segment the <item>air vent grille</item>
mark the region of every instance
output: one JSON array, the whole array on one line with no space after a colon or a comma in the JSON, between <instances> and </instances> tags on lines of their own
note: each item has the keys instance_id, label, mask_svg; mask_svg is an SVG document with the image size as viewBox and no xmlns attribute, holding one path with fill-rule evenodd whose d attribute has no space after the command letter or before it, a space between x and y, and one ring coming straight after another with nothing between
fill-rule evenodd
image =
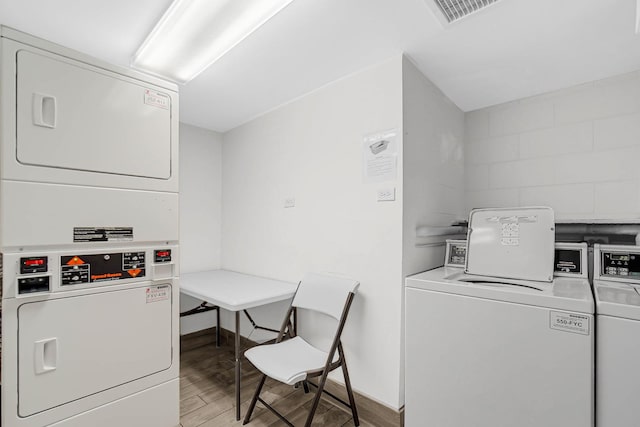
<instances>
[{"instance_id":1,"label":"air vent grille","mask_svg":"<svg viewBox=\"0 0 640 427\"><path fill-rule=\"evenodd\" d=\"M483 8L495 3L500 0L434 0L446 18L449 23L456 21L466 16L476 12Z\"/></svg>"}]
</instances>

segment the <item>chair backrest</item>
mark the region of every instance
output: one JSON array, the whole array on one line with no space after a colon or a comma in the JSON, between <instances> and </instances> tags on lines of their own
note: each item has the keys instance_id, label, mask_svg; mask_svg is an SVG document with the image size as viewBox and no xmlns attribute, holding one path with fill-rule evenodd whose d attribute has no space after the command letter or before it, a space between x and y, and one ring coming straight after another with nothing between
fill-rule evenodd
<instances>
[{"instance_id":1,"label":"chair backrest","mask_svg":"<svg viewBox=\"0 0 640 427\"><path fill-rule=\"evenodd\" d=\"M351 279L313 273L308 273L303 278L294 297L292 305L296 307L318 311L340 320L349 293L356 293L359 286L359 282Z\"/></svg>"}]
</instances>

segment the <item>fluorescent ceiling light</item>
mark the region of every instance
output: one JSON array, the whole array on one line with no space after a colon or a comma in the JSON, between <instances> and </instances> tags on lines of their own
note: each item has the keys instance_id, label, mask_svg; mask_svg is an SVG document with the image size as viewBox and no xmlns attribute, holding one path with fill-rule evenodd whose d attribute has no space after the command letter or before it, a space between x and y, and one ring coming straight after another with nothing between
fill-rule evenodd
<instances>
[{"instance_id":1,"label":"fluorescent ceiling light","mask_svg":"<svg viewBox=\"0 0 640 427\"><path fill-rule=\"evenodd\" d=\"M640 34L640 0L637 0L636 9L636 26L635 30L637 34Z\"/></svg>"},{"instance_id":2,"label":"fluorescent ceiling light","mask_svg":"<svg viewBox=\"0 0 640 427\"><path fill-rule=\"evenodd\" d=\"M168 9L133 57L131 66L182 83L186 83L198 75L294 0L175 0Z\"/></svg>"}]
</instances>

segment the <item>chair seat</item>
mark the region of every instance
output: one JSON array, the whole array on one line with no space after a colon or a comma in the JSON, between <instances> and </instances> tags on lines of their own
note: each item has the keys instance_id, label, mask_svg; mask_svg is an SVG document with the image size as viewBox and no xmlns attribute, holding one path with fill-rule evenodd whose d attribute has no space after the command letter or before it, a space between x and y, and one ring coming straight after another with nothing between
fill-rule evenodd
<instances>
[{"instance_id":1,"label":"chair seat","mask_svg":"<svg viewBox=\"0 0 640 427\"><path fill-rule=\"evenodd\" d=\"M291 339L275 344L257 346L250 349L245 352L245 357L260 371L270 377L287 384L292 385L298 382L306 379L308 374L320 371L324 368L327 359L328 353L315 348L300 337L297 336ZM338 360L337 353L334 357L334 362Z\"/></svg>"}]
</instances>

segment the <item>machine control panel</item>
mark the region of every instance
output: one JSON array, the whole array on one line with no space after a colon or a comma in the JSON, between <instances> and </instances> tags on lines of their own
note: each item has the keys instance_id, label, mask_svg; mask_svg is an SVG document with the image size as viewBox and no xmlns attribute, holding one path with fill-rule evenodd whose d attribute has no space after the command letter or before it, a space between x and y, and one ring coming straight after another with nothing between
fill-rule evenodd
<instances>
[{"instance_id":1,"label":"machine control panel","mask_svg":"<svg viewBox=\"0 0 640 427\"><path fill-rule=\"evenodd\" d=\"M445 266L465 267L467 248L467 244L466 240L446 240L446 255Z\"/></svg>"},{"instance_id":2,"label":"machine control panel","mask_svg":"<svg viewBox=\"0 0 640 427\"><path fill-rule=\"evenodd\" d=\"M43 273L47 272L48 268L48 256L38 256L36 257L24 257L20 258L20 274L24 274Z\"/></svg>"},{"instance_id":3,"label":"machine control panel","mask_svg":"<svg viewBox=\"0 0 640 427\"><path fill-rule=\"evenodd\" d=\"M154 250L154 262L157 263L166 263L171 262L172 258L171 257L171 249L162 249L160 250Z\"/></svg>"},{"instance_id":4,"label":"machine control panel","mask_svg":"<svg viewBox=\"0 0 640 427\"><path fill-rule=\"evenodd\" d=\"M572 273L581 274L583 270L582 259L582 254L580 249L563 249L555 248L554 270L555 272Z\"/></svg>"},{"instance_id":5,"label":"machine control panel","mask_svg":"<svg viewBox=\"0 0 640 427\"><path fill-rule=\"evenodd\" d=\"M554 254L554 271L558 273L582 275L585 269L583 251L586 251L586 248L576 244L556 243ZM464 240L446 240L446 252L445 265L451 267L464 267L467 253L467 242Z\"/></svg>"},{"instance_id":6,"label":"machine control panel","mask_svg":"<svg viewBox=\"0 0 640 427\"><path fill-rule=\"evenodd\" d=\"M108 281L128 279L144 277L146 271L145 252L129 252L98 254L63 256L61 258L61 286L74 285Z\"/></svg>"},{"instance_id":7,"label":"machine control panel","mask_svg":"<svg viewBox=\"0 0 640 427\"><path fill-rule=\"evenodd\" d=\"M632 252L615 252L603 251L601 257L601 274L605 276L610 276L622 278L627 278L640 279L640 252L636 253Z\"/></svg>"},{"instance_id":8,"label":"machine control panel","mask_svg":"<svg viewBox=\"0 0 640 427\"><path fill-rule=\"evenodd\" d=\"M50 276L37 276L39 277L34 277L18 278L18 293L19 295L50 291Z\"/></svg>"}]
</instances>

